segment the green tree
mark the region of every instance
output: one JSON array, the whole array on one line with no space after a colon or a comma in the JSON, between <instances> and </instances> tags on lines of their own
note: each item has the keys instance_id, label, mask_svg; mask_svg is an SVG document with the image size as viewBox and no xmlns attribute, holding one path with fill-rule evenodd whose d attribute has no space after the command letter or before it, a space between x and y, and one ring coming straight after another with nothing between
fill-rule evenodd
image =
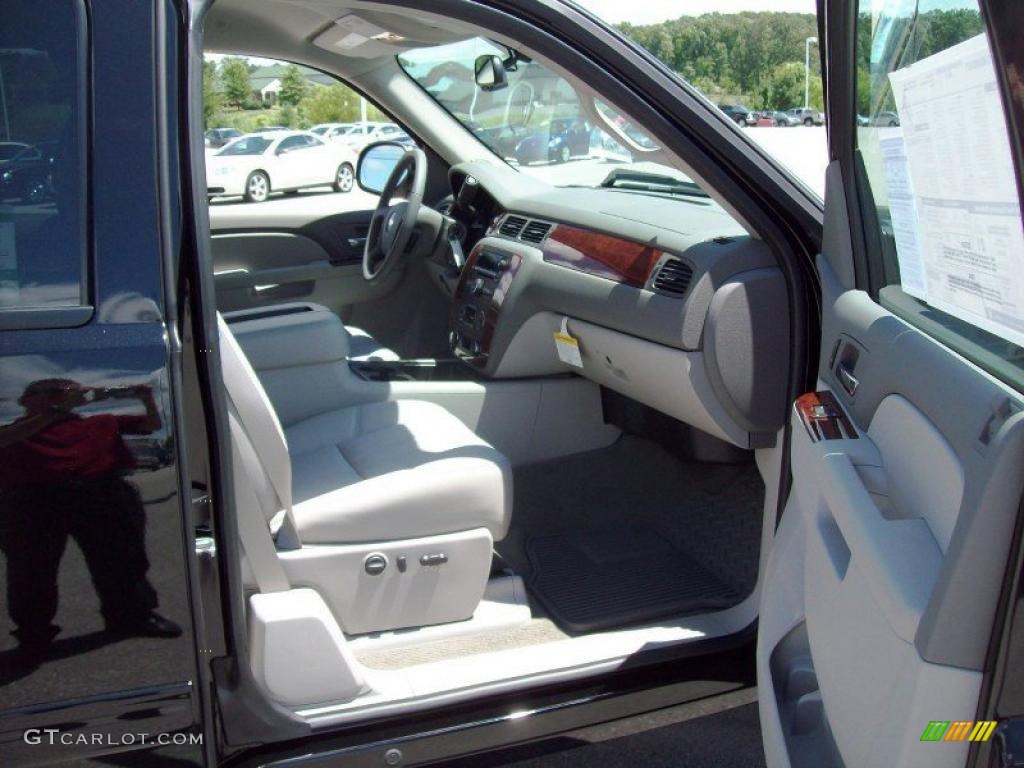
<instances>
[{"instance_id":1,"label":"green tree","mask_svg":"<svg viewBox=\"0 0 1024 768\"><path fill-rule=\"evenodd\" d=\"M814 109L823 112L825 107L824 100L824 90L821 76L812 69L809 86L809 106Z\"/></svg>"},{"instance_id":2,"label":"green tree","mask_svg":"<svg viewBox=\"0 0 1024 768\"><path fill-rule=\"evenodd\" d=\"M217 126L211 126L211 122L221 107L223 98L219 88L219 79L216 64L212 61L203 61L203 101L204 129Z\"/></svg>"},{"instance_id":3,"label":"green tree","mask_svg":"<svg viewBox=\"0 0 1024 768\"><path fill-rule=\"evenodd\" d=\"M250 71L245 61L240 58L231 57L221 60L220 75L223 86L224 97L227 104L239 108L245 107L251 99L251 92Z\"/></svg>"},{"instance_id":4,"label":"green tree","mask_svg":"<svg viewBox=\"0 0 1024 768\"><path fill-rule=\"evenodd\" d=\"M984 28L979 12L972 9L952 9L950 10L934 10L923 15L924 31L922 49L919 54L919 58L936 53L964 41L981 33Z\"/></svg>"},{"instance_id":5,"label":"green tree","mask_svg":"<svg viewBox=\"0 0 1024 768\"><path fill-rule=\"evenodd\" d=\"M286 104L282 106L279 115L280 123L286 127L291 128L297 128L299 123L299 117L298 112L295 106L291 104Z\"/></svg>"},{"instance_id":6,"label":"green tree","mask_svg":"<svg viewBox=\"0 0 1024 768\"><path fill-rule=\"evenodd\" d=\"M862 67L858 67L856 79L856 97L858 114L868 116L871 112L871 82L870 73Z\"/></svg>"},{"instance_id":7,"label":"green tree","mask_svg":"<svg viewBox=\"0 0 1024 768\"><path fill-rule=\"evenodd\" d=\"M284 105L297 106L307 94L309 86L300 68L294 64L288 64L281 78L281 86L279 94L279 102Z\"/></svg>"},{"instance_id":8,"label":"green tree","mask_svg":"<svg viewBox=\"0 0 1024 768\"><path fill-rule=\"evenodd\" d=\"M775 110L784 110L804 103L805 69L803 62L790 61L776 66L768 79L766 107Z\"/></svg>"},{"instance_id":9,"label":"green tree","mask_svg":"<svg viewBox=\"0 0 1024 768\"><path fill-rule=\"evenodd\" d=\"M352 122L359 119L359 96L345 85L339 84L315 88L303 99L300 105L300 109L305 118L312 124L331 122Z\"/></svg>"}]
</instances>

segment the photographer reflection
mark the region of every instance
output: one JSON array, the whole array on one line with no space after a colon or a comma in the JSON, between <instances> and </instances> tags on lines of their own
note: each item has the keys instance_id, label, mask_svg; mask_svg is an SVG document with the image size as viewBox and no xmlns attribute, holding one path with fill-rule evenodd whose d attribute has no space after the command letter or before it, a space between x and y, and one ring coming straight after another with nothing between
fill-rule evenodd
<instances>
[{"instance_id":1,"label":"photographer reflection","mask_svg":"<svg viewBox=\"0 0 1024 768\"><path fill-rule=\"evenodd\" d=\"M61 628L53 623L58 603L57 575L69 535L81 548L99 599L108 634L118 636L177 637L182 631L177 625L156 613L157 596L146 575L149 565L145 550L145 514L138 490L123 477L136 463L122 436L150 434L162 426L151 387L144 385L115 388L89 388L67 379L45 379L30 383L18 400L26 414L0 430L0 547L6 556L8 608L22 652L37 660L43 657ZM107 399L133 399L142 402L146 412L141 415L110 414L83 415L73 412L81 406Z\"/></svg>"}]
</instances>

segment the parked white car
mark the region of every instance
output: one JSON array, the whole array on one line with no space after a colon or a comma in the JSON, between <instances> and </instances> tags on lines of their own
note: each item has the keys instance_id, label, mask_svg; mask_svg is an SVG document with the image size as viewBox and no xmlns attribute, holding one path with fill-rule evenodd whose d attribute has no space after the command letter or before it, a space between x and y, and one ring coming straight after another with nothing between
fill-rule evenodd
<instances>
[{"instance_id":1,"label":"parked white car","mask_svg":"<svg viewBox=\"0 0 1024 768\"><path fill-rule=\"evenodd\" d=\"M356 125L352 123L324 123L313 126L308 130L313 133L325 140L336 140L344 136L352 130Z\"/></svg>"},{"instance_id":2,"label":"parked white car","mask_svg":"<svg viewBox=\"0 0 1024 768\"><path fill-rule=\"evenodd\" d=\"M231 142L217 152L207 156L207 183L209 197L242 196L249 202L261 202L266 200L272 191L294 192L301 188L331 185L338 192L352 191L355 179L356 154L349 146L335 142L325 142L312 133L303 131L280 131L278 132L246 135Z\"/></svg>"},{"instance_id":3,"label":"parked white car","mask_svg":"<svg viewBox=\"0 0 1024 768\"><path fill-rule=\"evenodd\" d=\"M338 136L336 140L346 144L358 152L364 146L375 141L392 140L400 140L409 136L399 125L392 123L382 123L368 122L354 124L344 135Z\"/></svg>"}]
</instances>

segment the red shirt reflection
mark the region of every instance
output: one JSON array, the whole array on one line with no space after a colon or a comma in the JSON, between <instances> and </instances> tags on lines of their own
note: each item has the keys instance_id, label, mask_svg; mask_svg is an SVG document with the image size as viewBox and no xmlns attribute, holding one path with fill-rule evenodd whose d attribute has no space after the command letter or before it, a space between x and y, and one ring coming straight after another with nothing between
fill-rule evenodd
<instances>
[{"instance_id":1,"label":"red shirt reflection","mask_svg":"<svg viewBox=\"0 0 1024 768\"><path fill-rule=\"evenodd\" d=\"M112 389L90 389L70 380L51 379L34 382L28 386L19 401L26 409L25 415L0 431L0 488L9 489L37 484L76 480L86 481L126 472L135 466L135 459L124 443L123 436L149 434L161 425L149 386L141 386ZM147 409L144 415L101 414L84 416L71 411L90 402L117 397L141 400Z\"/></svg>"}]
</instances>

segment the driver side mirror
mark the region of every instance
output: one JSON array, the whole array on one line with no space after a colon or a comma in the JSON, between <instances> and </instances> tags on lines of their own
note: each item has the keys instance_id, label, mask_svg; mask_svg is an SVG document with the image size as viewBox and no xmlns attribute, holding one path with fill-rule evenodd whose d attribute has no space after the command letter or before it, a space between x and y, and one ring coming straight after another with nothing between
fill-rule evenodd
<instances>
[{"instance_id":1,"label":"driver side mirror","mask_svg":"<svg viewBox=\"0 0 1024 768\"><path fill-rule=\"evenodd\" d=\"M365 191L376 194L381 194L396 165L406 151L406 146L396 142L385 141L368 144L360 154L357 166L357 183Z\"/></svg>"},{"instance_id":2,"label":"driver side mirror","mask_svg":"<svg viewBox=\"0 0 1024 768\"><path fill-rule=\"evenodd\" d=\"M489 92L500 90L508 86L506 70L501 58L495 55L484 55L477 57L474 67L476 84L484 91Z\"/></svg>"}]
</instances>

